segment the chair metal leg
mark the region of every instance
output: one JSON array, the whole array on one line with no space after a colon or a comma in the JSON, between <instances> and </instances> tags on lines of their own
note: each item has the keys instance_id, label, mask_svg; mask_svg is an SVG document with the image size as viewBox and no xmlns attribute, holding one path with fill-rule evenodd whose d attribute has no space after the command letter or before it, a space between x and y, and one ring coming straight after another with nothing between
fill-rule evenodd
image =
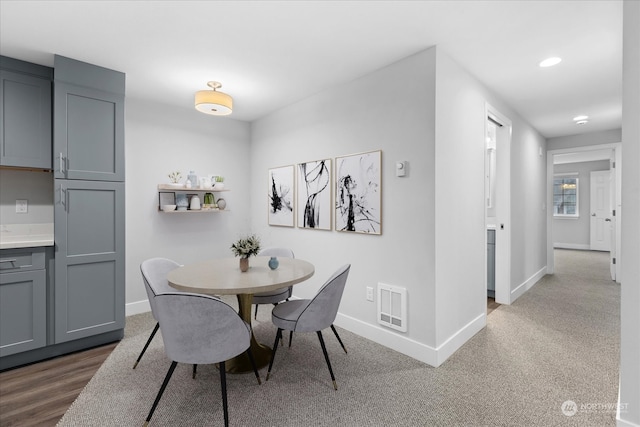
<instances>
[{"instance_id":1,"label":"chair metal leg","mask_svg":"<svg viewBox=\"0 0 640 427\"><path fill-rule=\"evenodd\" d=\"M289 342L289 348L290 348L292 343L293 331L290 331Z\"/></svg>"},{"instance_id":2,"label":"chair metal leg","mask_svg":"<svg viewBox=\"0 0 640 427\"><path fill-rule=\"evenodd\" d=\"M332 323L331 328L332 330L338 340L344 351L347 355L347 351L338 333L333 324Z\"/></svg>"},{"instance_id":3,"label":"chair metal leg","mask_svg":"<svg viewBox=\"0 0 640 427\"><path fill-rule=\"evenodd\" d=\"M173 361L166 375L162 385L158 393L144 424L144 426L147 426L161 398L170 379L177 365L177 361Z\"/></svg>"},{"instance_id":4,"label":"chair metal leg","mask_svg":"<svg viewBox=\"0 0 640 427\"><path fill-rule=\"evenodd\" d=\"M226 375L225 362L223 361L219 363L220 370L221 391L223 403L223 407L224 419L225 427L228 427L229 423L228 411L227 400L226 379Z\"/></svg>"},{"instance_id":5,"label":"chair metal leg","mask_svg":"<svg viewBox=\"0 0 640 427\"><path fill-rule=\"evenodd\" d=\"M255 304L255 312L254 319L258 320L257 319L257 317L259 304Z\"/></svg>"},{"instance_id":6,"label":"chair metal leg","mask_svg":"<svg viewBox=\"0 0 640 427\"><path fill-rule=\"evenodd\" d=\"M194 364L193 367L192 374L192 378L195 379L196 375L197 368L197 364Z\"/></svg>"},{"instance_id":7,"label":"chair metal leg","mask_svg":"<svg viewBox=\"0 0 640 427\"><path fill-rule=\"evenodd\" d=\"M273 346L272 351L271 357L266 377L266 381L268 381L271 371L279 341L280 341L282 334L282 329L278 328L276 335L275 341Z\"/></svg>"},{"instance_id":8,"label":"chair metal leg","mask_svg":"<svg viewBox=\"0 0 640 427\"><path fill-rule=\"evenodd\" d=\"M257 379L259 385L261 385L261 381L257 368L257 364L256 366L255 360L251 351L251 350L250 346L246 351L251 364Z\"/></svg>"},{"instance_id":9,"label":"chair metal leg","mask_svg":"<svg viewBox=\"0 0 640 427\"><path fill-rule=\"evenodd\" d=\"M134 369L136 368L139 362L146 351L152 340L159 328L159 323L157 322L152 332L143 348L134 365L133 368Z\"/></svg>"},{"instance_id":10,"label":"chair metal leg","mask_svg":"<svg viewBox=\"0 0 640 427\"><path fill-rule=\"evenodd\" d=\"M321 331L317 331L317 334L322 348L327 365L332 379L333 385L335 390L337 390L337 385L332 368L330 362L329 358L325 345Z\"/></svg>"}]
</instances>

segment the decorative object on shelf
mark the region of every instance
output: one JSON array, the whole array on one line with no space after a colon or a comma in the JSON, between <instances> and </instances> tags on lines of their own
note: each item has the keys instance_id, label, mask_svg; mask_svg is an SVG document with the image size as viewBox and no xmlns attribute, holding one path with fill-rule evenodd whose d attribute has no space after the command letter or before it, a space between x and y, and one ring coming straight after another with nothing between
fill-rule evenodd
<instances>
[{"instance_id":1,"label":"decorative object on shelf","mask_svg":"<svg viewBox=\"0 0 640 427\"><path fill-rule=\"evenodd\" d=\"M294 204L293 200L294 194L294 180L295 170L293 165L269 169L268 206L268 225L294 227Z\"/></svg>"},{"instance_id":2,"label":"decorative object on shelf","mask_svg":"<svg viewBox=\"0 0 640 427\"><path fill-rule=\"evenodd\" d=\"M212 183L210 178L206 176L198 178L200 179L200 188L204 189L208 189L212 188Z\"/></svg>"},{"instance_id":3,"label":"decorative object on shelf","mask_svg":"<svg viewBox=\"0 0 640 427\"><path fill-rule=\"evenodd\" d=\"M203 209L210 209L214 207L215 203L215 199L212 193L205 193L203 201Z\"/></svg>"},{"instance_id":4,"label":"decorative object on shelf","mask_svg":"<svg viewBox=\"0 0 640 427\"><path fill-rule=\"evenodd\" d=\"M196 92L195 97L195 108L199 111L206 114L223 116L224 115L228 115L232 113L233 105L233 101L232 97L225 93L216 90L222 87L221 83L214 81L210 81L206 84L213 90L204 90Z\"/></svg>"},{"instance_id":5,"label":"decorative object on shelf","mask_svg":"<svg viewBox=\"0 0 640 427\"><path fill-rule=\"evenodd\" d=\"M326 159L298 164L297 205L297 223L298 227L311 229L330 230L332 226L331 215L332 210L330 176L331 178L331 159Z\"/></svg>"},{"instance_id":6,"label":"decorative object on shelf","mask_svg":"<svg viewBox=\"0 0 640 427\"><path fill-rule=\"evenodd\" d=\"M189 205L189 202L186 194L182 193L177 193L176 196L176 200L177 210L180 211L186 211Z\"/></svg>"},{"instance_id":7,"label":"decorative object on shelf","mask_svg":"<svg viewBox=\"0 0 640 427\"><path fill-rule=\"evenodd\" d=\"M274 270L278 268L279 264L277 257L273 256L272 256L268 262L268 265L271 270Z\"/></svg>"},{"instance_id":8,"label":"decorative object on shelf","mask_svg":"<svg viewBox=\"0 0 640 427\"><path fill-rule=\"evenodd\" d=\"M162 205L162 211L166 212L173 211L176 209L176 205L174 204L164 204L166 205Z\"/></svg>"},{"instance_id":9,"label":"decorative object on shelf","mask_svg":"<svg viewBox=\"0 0 640 427\"><path fill-rule=\"evenodd\" d=\"M215 176L215 182L213 186L214 191L221 191L224 187L224 177L222 176Z\"/></svg>"},{"instance_id":10,"label":"decorative object on shelf","mask_svg":"<svg viewBox=\"0 0 640 427\"><path fill-rule=\"evenodd\" d=\"M249 267L249 257L257 255L260 250L260 241L258 237L254 234L245 237L241 238L230 246L230 250L231 249L235 256L239 256L240 260L239 264L241 272L246 272Z\"/></svg>"},{"instance_id":11,"label":"decorative object on shelf","mask_svg":"<svg viewBox=\"0 0 640 427\"><path fill-rule=\"evenodd\" d=\"M335 189L335 230L342 231L381 235L381 150L369 152L345 156L336 158Z\"/></svg>"},{"instance_id":12,"label":"decorative object on shelf","mask_svg":"<svg viewBox=\"0 0 640 427\"><path fill-rule=\"evenodd\" d=\"M197 195L192 195L190 201L190 209L193 210L200 210L201 208L201 204L199 196L196 194Z\"/></svg>"},{"instance_id":13,"label":"decorative object on shelf","mask_svg":"<svg viewBox=\"0 0 640 427\"><path fill-rule=\"evenodd\" d=\"M224 210L226 207L226 203L225 199L221 198L219 198L217 202L217 206L220 210Z\"/></svg>"},{"instance_id":14,"label":"decorative object on shelf","mask_svg":"<svg viewBox=\"0 0 640 427\"><path fill-rule=\"evenodd\" d=\"M179 183L179 182L182 177L181 172L179 171L176 171L169 173L168 176L170 180L170 183Z\"/></svg>"},{"instance_id":15,"label":"decorative object on shelf","mask_svg":"<svg viewBox=\"0 0 640 427\"><path fill-rule=\"evenodd\" d=\"M187 177L187 180L191 182L191 186L192 188L196 188L200 185L199 184L198 178L196 174L193 170L191 171L190 171Z\"/></svg>"}]
</instances>

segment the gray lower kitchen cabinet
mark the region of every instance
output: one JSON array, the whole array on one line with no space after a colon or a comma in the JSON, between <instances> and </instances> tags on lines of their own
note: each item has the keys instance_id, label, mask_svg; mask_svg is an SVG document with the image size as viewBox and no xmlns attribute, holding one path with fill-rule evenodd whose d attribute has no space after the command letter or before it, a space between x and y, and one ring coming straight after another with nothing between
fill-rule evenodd
<instances>
[{"instance_id":1,"label":"gray lower kitchen cabinet","mask_svg":"<svg viewBox=\"0 0 640 427\"><path fill-rule=\"evenodd\" d=\"M125 195L123 182L110 182L67 180L55 180L56 198L54 209L54 221L56 246L55 259L55 342L60 343L124 328L125 318L125 218L124 211Z\"/></svg>"},{"instance_id":2,"label":"gray lower kitchen cabinet","mask_svg":"<svg viewBox=\"0 0 640 427\"><path fill-rule=\"evenodd\" d=\"M48 68L5 57L0 57L0 165L8 166L52 169L52 93L51 84L52 70Z\"/></svg>"},{"instance_id":3,"label":"gray lower kitchen cabinet","mask_svg":"<svg viewBox=\"0 0 640 427\"><path fill-rule=\"evenodd\" d=\"M30 249L0 250L0 357L6 356L40 348L47 345L47 294L44 249L40 248Z\"/></svg>"}]
</instances>

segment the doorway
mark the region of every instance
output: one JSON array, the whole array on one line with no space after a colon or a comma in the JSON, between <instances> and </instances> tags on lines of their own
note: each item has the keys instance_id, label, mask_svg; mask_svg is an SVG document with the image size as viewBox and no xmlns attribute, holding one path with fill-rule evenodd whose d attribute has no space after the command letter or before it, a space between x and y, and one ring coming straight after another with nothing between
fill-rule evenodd
<instances>
[{"instance_id":1,"label":"doorway","mask_svg":"<svg viewBox=\"0 0 640 427\"><path fill-rule=\"evenodd\" d=\"M553 228L553 209L554 205L553 196L554 164L559 157L565 159L573 157L581 160L574 161L582 161L586 158L590 160L609 160L611 173L609 182L610 192L610 240L610 247L609 258L611 279L617 281L620 276L620 262L619 258L621 237L620 217L621 209L621 166L622 148L621 143L612 143L588 146L584 146L553 150L547 151L547 274L553 274L555 270Z\"/></svg>"},{"instance_id":2,"label":"doorway","mask_svg":"<svg viewBox=\"0 0 640 427\"><path fill-rule=\"evenodd\" d=\"M489 104L485 104L486 117L485 126L485 217L487 253L486 257L487 271L487 292L489 297L490 285L493 280L495 302L499 304L511 304L511 298L511 193L511 144L512 124L510 120ZM491 266L489 262L492 258L496 261ZM495 250L492 257L490 250ZM489 243L493 243L493 249Z\"/></svg>"}]
</instances>

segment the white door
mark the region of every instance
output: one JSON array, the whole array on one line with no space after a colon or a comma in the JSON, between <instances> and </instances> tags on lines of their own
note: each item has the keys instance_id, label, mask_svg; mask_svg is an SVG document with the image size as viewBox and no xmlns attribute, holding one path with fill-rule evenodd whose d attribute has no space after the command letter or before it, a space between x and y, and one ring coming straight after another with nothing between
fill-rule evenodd
<instances>
[{"instance_id":1,"label":"white door","mask_svg":"<svg viewBox=\"0 0 640 427\"><path fill-rule=\"evenodd\" d=\"M608 169L607 171L592 171L590 179L590 250L611 251L611 203L610 199L611 173Z\"/></svg>"}]
</instances>

